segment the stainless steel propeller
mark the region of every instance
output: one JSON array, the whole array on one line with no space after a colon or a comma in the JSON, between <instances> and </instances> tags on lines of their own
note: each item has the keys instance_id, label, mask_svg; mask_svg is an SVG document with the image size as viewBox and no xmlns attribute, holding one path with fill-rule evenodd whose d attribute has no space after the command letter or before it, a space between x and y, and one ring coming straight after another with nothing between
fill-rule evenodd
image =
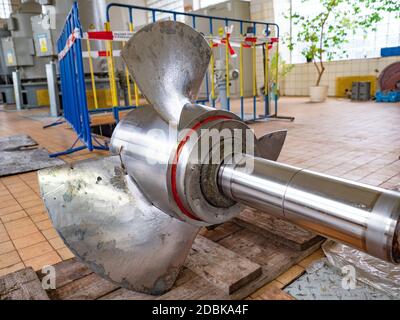
<instances>
[{"instance_id":1,"label":"stainless steel propeller","mask_svg":"<svg viewBox=\"0 0 400 320\"><path fill-rule=\"evenodd\" d=\"M135 34L124 48L122 55L133 77L152 106L134 109L118 124L111 141L111 156L97 160L91 160L40 171L39 178L43 198L55 227L69 248L96 273L129 289L152 294L160 294L170 290L176 279L200 227L223 223L238 215L246 205L262 210L391 262L398 263L400 259L399 229L400 201L399 194L276 163L286 137L286 131L275 132L258 139L249 128L234 114L193 103L208 67L211 51L203 36L187 25L178 22L164 21L148 25Z\"/></svg>"}]
</instances>

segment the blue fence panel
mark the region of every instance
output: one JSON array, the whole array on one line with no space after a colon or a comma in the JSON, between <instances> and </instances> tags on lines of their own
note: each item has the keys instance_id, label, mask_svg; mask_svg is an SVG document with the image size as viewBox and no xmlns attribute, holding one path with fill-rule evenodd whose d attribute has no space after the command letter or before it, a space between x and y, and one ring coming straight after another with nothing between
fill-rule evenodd
<instances>
[{"instance_id":1,"label":"blue fence panel","mask_svg":"<svg viewBox=\"0 0 400 320\"><path fill-rule=\"evenodd\" d=\"M63 29L57 42L57 46L59 54L68 46L68 50L63 57L59 59L62 98L63 104L64 117L78 135L78 139L84 143L83 147L74 148L75 144L69 149L64 152L57 153L51 156L57 156L70 153L87 148L88 150L93 151L93 147L86 93L85 80L83 65L82 48L81 43L82 29L79 17L79 11L77 3L74 3L73 7L68 15Z\"/></svg>"},{"instance_id":2,"label":"blue fence panel","mask_svg":"<svg viewBox=\"0 0 400 320\"><path fill-rule=\"evenodd\" d=\"M90 151L97 150L108 150L108 147L98 142L92 135L90 124L90 117L87 100L84 68L82 52L82 45L81 40L83 33L80 21L78 4L75 2L71 10L67 16L64 27L57 42L57 47L59 55L59 62L62 98L63 112L63 116L75 131L78 137L74 144L68 149L62 152L51 154L50 157L56 157L73 153L74 152L86 149ZM85 145L75 147L79 140ZM57 122L52 125L60 124L63 122ZM93 144L93 141L97 142L97 146Z\"/></svg>"}]
</instances>

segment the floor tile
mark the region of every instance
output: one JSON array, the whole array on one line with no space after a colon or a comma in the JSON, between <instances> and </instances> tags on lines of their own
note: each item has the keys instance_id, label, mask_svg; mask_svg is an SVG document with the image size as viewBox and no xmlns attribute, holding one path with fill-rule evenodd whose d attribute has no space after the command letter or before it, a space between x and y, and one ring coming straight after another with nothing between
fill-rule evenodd
<instances>
[{"instance_id":1,"label":"floor tile","mask_svg":"<svg viewBox=\"0 0 400 320\"><path fill-rule=\"evenodd\" d=\"M0 269L6 268L14 265L20 262L21 262L21 260L16 250L0 255Z\"/></svg>"},{"instance_id":2,"label":"floor tile","mask_svg":"<svg viewBox=\"0 0 400 320\"><path fill-rule=\"evenodd\" d=\"M6 223L21 219L22 218L27 217L27 213L26 215L25 211L19 211L6 215L0 217L0 218L3 223Z\"/></svg>"},{"instance_id":3,"label":"floor tile","mask_svg":"<svg viewBox=\"0 0 400 320\"><path fill-rule=\"evenodd\" d=\"M39 256L43 255L52 251L53 251L53 249L50 244L46 241L41 242L28 247L23 248L18 250L18 252L22 260L25 261L33 258Z\"/></svg>"},{"instance_id":4,"label":"floor tile","mask_svg":"<svg viewBox=\"0 0 400 320\"><path fill-rule=\"evenodd\" d=\"M54 251L48 253L34 258L29 260L25 261L24 262L27 267L31 267L36 271L42 270L44 266L54 265L62 261L62 260L58 254Z\"/></svg>"},{"instance_id":5,"label":"floor tile","mask_svg":"<svg viewBox=\"0 0 400 320\"><path fill-rule=\"evenodd\" d=\"M49 242L54 249L59 250L65 248L65 244L63 240L59 237L55 237L57 238L50 239Z\"/></svg>"},{"instance_id":6,"label":"floor tile","mask_svg":"<svg viewBox=\"0 0 400 320\"><path fill-rule=\"evenodd\" d=\"M13 240L14 245L16 249L20 249L28 247L41 242L45 241L46 239L41 232L37 231L37 232L31 234L27 236L23 237Z\"/></svg>"},{"instance_id":7,"label":"floor tile","mask_svg":"<svg viewBox=\"0 0 400 320\"><path fill-rule=\"evenodd\" d=\"M63 260L67 260L73 258L74 258L74 254L67 248L63 248L58 250L57 251L62 258Z\"/></svg>"},{"instance_id":8,"label":"floor tile","mask_svg":"<svg viewBox=\"0 0 400 320\"><path fill-rule=\"evenodd\" d=\"M21 262L11 266L7 267L2 269L0 269L0 277L4 276L11 273L24 269L25 269L25 265Z\"/></svg>"},{"instance_id":9,"label":"floor tile","mask_svg":"<svg viewBox=\"0 0 400 320\"><path fill-rule=\"evenodd\" d=\"M53 228L48 228L50 229L42 230L43 235L48 239L48 240L53 239L59 236L55 229Z\"/></svg>"},{"instance_id":10,"label":"floor tile","mask_svg":"<svg viewBox=\"0 0 400 320\"><path fill-rule=\"evenodd\" d=\"M0 255L7 253L8 253L15 250L13 243L11 241L8 241L0 243Z\"/></svg>"}]
</instances>

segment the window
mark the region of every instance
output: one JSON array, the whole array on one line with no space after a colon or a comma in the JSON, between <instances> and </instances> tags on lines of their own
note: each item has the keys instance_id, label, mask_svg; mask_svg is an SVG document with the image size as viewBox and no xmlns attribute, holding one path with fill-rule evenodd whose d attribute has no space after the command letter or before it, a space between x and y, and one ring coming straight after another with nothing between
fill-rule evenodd
<instances>
[{"instance_id":1,"label":"window","mask_svg":"<svg viewBox=\"0 0 400 320\"><path fill-rule=\"evenodd\" d=\"M347 53L347 57L335 57L334 60L357 59L380 57L380 52L381 48L399 46L400 44L400 22L399 13L393 12L382 12L383 19L377 23L376 31L371 31L366 34L360 31L350 37L348 42L343 46ZM310 12L315 12L320 5L320 0L311 0L304 2L301 0L285 0L281 1L274 1L276 20L280 26L282 34L291 34L295 40L298 26L290 25L283 15L290 10L291 5L293 12L298 12L302 15L306 15ZM304 47L297 43L292 53L284 47L282 53L285 60L294 63L305 63L305 58L300 54Z\"/></svg>"},{"instance_id":2,"label":"window","mask_svg":"<svg viewBox=\"0 0 400 320\"><path fill-rule=\"evenodd\" d=\"M5 19L9 18L12 11L11 4L11 0L0 0L0 18Z\"/></svg>"}]
</instances>

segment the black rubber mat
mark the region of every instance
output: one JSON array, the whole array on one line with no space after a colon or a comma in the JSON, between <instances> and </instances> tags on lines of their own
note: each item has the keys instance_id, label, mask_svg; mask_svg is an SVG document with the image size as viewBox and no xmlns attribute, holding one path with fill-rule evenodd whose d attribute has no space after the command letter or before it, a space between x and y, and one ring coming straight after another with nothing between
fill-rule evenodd
<instances>
[{"instance_id":1,"label":"black rubber mat","mask_svg":"<svg viewBox=\"0 0 400 320\"><path fill-rule=\"evenodd\" d=\"M0 137L0 177L22 173L28 172L60 165L64 164L65 162L59 159L55 159L49 158L49 154L47 150L38 147L38 144L30 137L26 135L15 135L17 136Z\"/></svg>"}]
</instances>

